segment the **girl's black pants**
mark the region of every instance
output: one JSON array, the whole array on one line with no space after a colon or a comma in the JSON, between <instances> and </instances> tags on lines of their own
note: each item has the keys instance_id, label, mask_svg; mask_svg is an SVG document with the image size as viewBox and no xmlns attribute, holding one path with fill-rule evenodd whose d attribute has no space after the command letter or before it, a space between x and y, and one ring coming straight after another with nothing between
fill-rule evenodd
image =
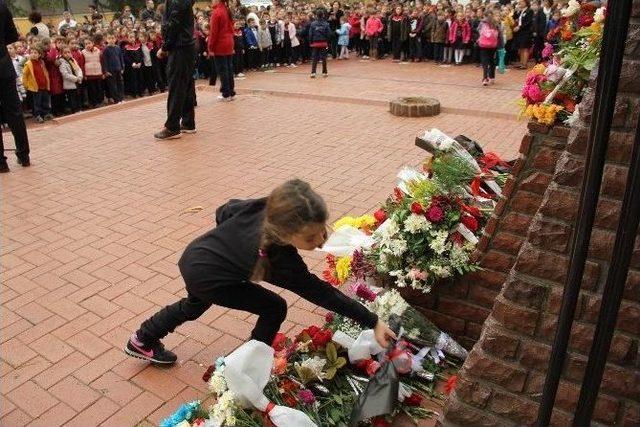
<instances>
[{"instance_id":1,"label":"girl's black pants","mask_svg":"<svg viewBox=\"0 0 640 427\"><path fill-rule=\"evenodd\" d=\"M142 323L137 333L138 339L146 344L150 344L165 337L183 323L197 319L214 304L233 309L250 312L258 316L257 322L251 334L251 338L271 345L275 336L286 317L287 311L287 303L281 296L259 285L246 281L229 282L216 279L216 270L209 267L194 267L180 261L179 267L186 284L187 297L173 304L167 306Z\"/></svg>"}]
</instances>

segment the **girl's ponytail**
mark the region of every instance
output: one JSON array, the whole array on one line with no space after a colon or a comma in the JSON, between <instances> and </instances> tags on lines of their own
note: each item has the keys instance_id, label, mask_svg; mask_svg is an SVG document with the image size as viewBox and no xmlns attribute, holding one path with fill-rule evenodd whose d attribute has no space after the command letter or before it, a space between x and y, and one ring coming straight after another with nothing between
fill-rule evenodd
<instances>
[{"instance_id":1,"label":"girl's ponytail","mask_svg":"<svg viewBox=\"0 0 640 427\"><path fill-rule=\"evenodd\" d=\"M286 182L274 190L268 198L258 253L258 258L251 277L252 281L261 281L268 277L270 268L269 255L269 248L273 245L287 245L287 238L299 232L306 226L312 224L324 224L328 218L328 212L326 204L320 195L313 191L308 183L298 179L294 179Z\"/></svg>"}]
</instances>

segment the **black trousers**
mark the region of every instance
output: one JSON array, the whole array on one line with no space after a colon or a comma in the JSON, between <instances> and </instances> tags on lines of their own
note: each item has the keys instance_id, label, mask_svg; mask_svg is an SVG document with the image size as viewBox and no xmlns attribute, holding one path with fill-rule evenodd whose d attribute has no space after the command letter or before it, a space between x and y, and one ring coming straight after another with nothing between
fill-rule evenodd
<instances>
[{"instance_id":1,"label":"black trousers","mask_svg":"<svg viewBox=\"0 0 640 427\"><path fill-rule=\"evenodd\" d=\"M142 323L137 333L137 337L145 344L149 344L161 339L173 331L180 325L188 321L197 319L214 304L233 309L245 311L258 315L258 319L250 337L270 345L279 329L287 314L287 302L277 294L256 284L247 281L233 282L220 281L215 279L215 272L208 268L194 268L190 266L185 266L181 259L179 266L186 285L187 297L167 306Z\"/></svg>"},{"instance_id":2,"label":"black trousers","mask_svg":"<svg viewBox=\"0 0 640 427\"><path fill-rule=\"evenodd\" d=\"M106 82L109 94L115 103L123 101L124 97L124 86L122 77L122 73L120 70L119 72L115 72L110 76L106 77Z\"/></svg>"},{"instance_id":3,"label":"black trousers","mask_svg":"<svg viewBox=\"0 0 640 427\"><path fill-rule=\"evenodd\" d=\"M168 87L167 110L167 119L164 126L171 131L179 131L180 127L180 121L186 127L195 128L195 86L193 76L196 60L195 46L187 46L170 51L167 63L167 79Z\"/></svg>"},{"instance_id":4,"label":"black trousers","mask_svg":"<svg viewBox=\"0 0 640 427\"><path fill-rule=\"evenodd\" d=\"M399 60L401 59L401 55L403 44L403 42L398 38L392 38L391 41L391 47L394 61L395 60Z\"/></svg>"},{"instance_id":5,"label":"black trousers","mask_svg":"<svg viewBox=\"0 0 640 427\"><path fill-rule=\"evenodd\" d=\"M155 93L156 89L156 80L155 73L152 66L146 66L142 65L141 72L142 76L144 85L140 93L144 93L146 89L149 95Z\"/></svg>"},{"instance_id":6,"label":"black trousers","mask_svg":"<svg viewBox=\"0 0 640 427\"><path fill-rule=\"evenodd\" d=\"M9 127L14 137L16 149L15 153L18 159L28 159L30 151L27 132L22 112L21 102L16 87L16 78L14 76L7 78L0 78L0 115ZM0 132L0 158L0 162L6 161L6 156L4 156L4 148L2 132Z\"/></svg>"},{"instance_id":7,"label":"black trousers","mask_svg":"<svg viewBox=\"0 0 640 427\"><path fill-rule=\"evenodd\" d=\"M438 62L442 62L444 59L444 44L442 43L433 43L433 57L434 61Z\"/></svg>"},{"instance_id":8,"label":"black trousers","mask_svg":"<svg viewBox=\"0 0 640 427\"><path fill-rule=\"evenodd\" d=\"M86 87L88 95L89 103L92 107L94 107L102 103L104 99L104 93L102 85L102 79L90 79L85 82Z\"/></svg>"},{"instance_id":9,"label":"black trousers","mask_svg":"<svg viewBox=\"0 0 640 427\"><path fill-rule=\"evenodd\" d=\"M210 64L210 70L209 81L209 85L214 86L216 85L217 79L217 72L215 64L215 60L214 56L210 56L209 58Z\"/></svg>"},{"instance_id":10,"label":"black trousers","mask_svg":"<svg viewBox=\"0 0 640 427\"><path fill-rule=\"evenodd\" d=\"M483 79L495 79L496 57L496 48L480 48L480 57L482 65L483 71Z\"/></svg>"},{"instance_id":11,"label":"black trousers","mask_svg":"<svg viewBox=\"0 0 640 427\"><path fill-rule=\"evenodd\" d=\"M215 65L217 74L221 84L220 91L223 97L227 98L235 95L234 72L234 55L227 55L223 56L215 56Z\"/></svg>"},{"instance_id":12,"label":"black trousers","mask_svg":"<svg viewBox=\"0 0 640 427\"><path fill-rule=\"evenodd\" d=\"M312 50L312 64L311 73L315 75L316 71L318 62L321 61L322 63L322 74L328 74L327 67L327 48L317 48L315 46Z\"/></svg>"},{"instance_id":13,"label":"black trousers","mask_svg":"<svg viewBox=\"0 0 640 427\"><path fill-rule=\"evenodd\" d=\"M68 107L71 113L77 113L80 109L80 101L79 96L78 89L70 89L72 90L65 89L64 92Z\"/></svg>"}]
</instances>

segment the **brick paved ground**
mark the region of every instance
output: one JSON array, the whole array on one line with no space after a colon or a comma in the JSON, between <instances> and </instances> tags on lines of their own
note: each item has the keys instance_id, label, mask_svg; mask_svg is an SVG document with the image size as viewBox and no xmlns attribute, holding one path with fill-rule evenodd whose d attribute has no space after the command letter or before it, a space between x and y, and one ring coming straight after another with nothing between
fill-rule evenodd
<instances>
[{"instance_id":1,"label":"brick paved ground","mask_svg":"<svg viewBox=\"0 0 640 427\"><path fill-rule=\"evenodd\" d=\"M412 144L417 132L435 126L451 134L463 133L510 159L514 155L525 126L509 114L522 76L515 73L501 76L495 88L478 88L478 68L445 69L423 64L352 63L331 62L331 79L310 82L304 69L252 76L238 84L243 94L232 104L219 104L210 89L199 91L198 134L169 142L155 142L150 136L164 120L164 98L149 99L62 120L57 124L30 128L33 167L24 170L12 164L13 173L2 176L2 258L0 378L1 389L0 420L1 426L126 426L155 423L175 409L180 402L202 396L205 384L200 380L203 370L215 357L239 345L248 335L254 319L241 312L214 308L197 321L182 326L165 341L180 357L177 366L161 370L125 356L121 350L129 335L148 315L185 294L176 263L186 243L212 226L214 209L231 197L262 196L285 179L296 176L309 180L327 199L333 217L370 211L388 194L399 166L418 163L424 154ZM429 94L441 97L443 107L466 115L446 114L427 119L402 119L391 116L380 102L396 95ZM322 310L283 291L291 307L283 331L290 332L322 319ZM322 256L313 252L307 257L313 269L321 268ZM201 213L182 213L192 206L203 206Z\"/></svg>"}]
</instances>

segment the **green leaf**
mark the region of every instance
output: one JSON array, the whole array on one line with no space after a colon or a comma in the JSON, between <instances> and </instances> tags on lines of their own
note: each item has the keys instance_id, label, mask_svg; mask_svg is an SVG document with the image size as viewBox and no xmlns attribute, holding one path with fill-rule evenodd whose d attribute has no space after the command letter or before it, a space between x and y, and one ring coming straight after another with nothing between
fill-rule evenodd
<instances>
[{"instance_id":1,"label":"green leaf","mask_svg":"<svg viewBox=\"0 0 640 427\"><path fill-rule=\"evenodd\" d=\"M326 354L328 361L330 364L334 364L336 362L337 358L337 350L335 345L333 342L329 342L326 346Z\"/></svg>"},{"instance_id":2,"label":"green leaf","mask_svg":"<svg viewBox=\"0 0 640 427\"><path fill-rule=\"evenodd\" d=\"M331 367L325 370L325 378L329 380L333 379L335 375L337 372L337 368L335 367Z\"/></svg>"}]
</instances>

